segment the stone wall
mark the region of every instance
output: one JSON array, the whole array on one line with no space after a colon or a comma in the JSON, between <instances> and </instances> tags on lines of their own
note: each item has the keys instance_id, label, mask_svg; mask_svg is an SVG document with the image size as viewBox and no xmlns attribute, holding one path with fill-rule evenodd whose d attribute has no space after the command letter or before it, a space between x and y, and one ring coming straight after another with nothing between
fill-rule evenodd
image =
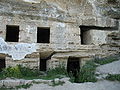
<instances>
[{"instance_id":1,"label":"stone wall","mask_svg":"<svg viewBox=\"0 0 120 90\"><path fill-rule=\"evenodd\" d=\"M107 35L112 32L110 31L96 30L89 30L84 33L86 35L83 37L86 44L87 45L99 45L106 44L107 43L106 38L107 40Z\"/></svg>"},{"instance_id":2,"label":"stone wall","mask_svg":"<svg viewBox=\"0 0 120 90\"><path fill-rule=\"evenodd\" d=\"M98 13L99 9L96 8L94 0L56 0L33 0L33 3L28 0L1 0L0 3L0 49L1 57L3 54L5 58L6 56L6 66L14 66L17 64L22 64L26 66L28 66L32 68L39 68L40 58L44 58L48 59L47 62L47 68L53 68L59 66L61 63L65 65L66 68L67 64L67 61L69 57L76 57L80 58L81 62L81 64L84 64L85 60L93 59L96 55L97 56L101 57L117 53L115 49L112 53L109 49L109 44L107 39L108 34L112 32L119 30L114 28L119 26L115 23L117 21L108 17L104 17ZM6 38L6 25L15 25L19 26L19 38L18 42L5 42ZM51 28L50 29L50 43L37 43L37 27ZM102 30L94 28L89 30L85 33L86 45L81 45L81 31L80 26L86 26L97 27L102 28ZM9 50L7 49L5 50L4 48L9 48ZM117 47L117 51L119 51L118 49ZM110 30L108 29L111 28Z\"/></svg>"}]
</instances>

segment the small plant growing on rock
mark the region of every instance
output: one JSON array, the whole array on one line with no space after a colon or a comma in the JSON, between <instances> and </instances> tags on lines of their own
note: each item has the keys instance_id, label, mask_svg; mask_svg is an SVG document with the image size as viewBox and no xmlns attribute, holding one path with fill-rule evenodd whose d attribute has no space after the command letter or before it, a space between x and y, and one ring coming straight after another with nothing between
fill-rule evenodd
<instances>
[{"instance_id":1,"label":"small plant growing on rock","mask_svg":"<svg viewBox=\"0 0 120 90\"><path fill-rule=\"evenodd\" d=\"M2 73L4 77L10 77L21 78L22 76L22 74L18 65L14 67L9 67L5 69L3 69Z\"/></svg>"},{"instance_id":2,"label":"small plant growing on rock","mask_svg":"<svg viewBox=\"0 0 120 90\"><path fill-rule=\"evenodd\" d=\"M45 73L47 74L45 74L42 72L38 70L27 68L29 67L20 66L22 65L18 65L14 67L9 67L2 70L4 71L0 72L0 79L3 79L8 77L13 78L17 78L32 79L41 79L39 78L44 79L48 79L46 80L51 79L58 78L62 78L67 76L67 72L65 68L61 66L57 67L54 69L49 70L46 72Z\"/></svg>"},{"instance_id":3,"label":"small plant growing on rock","mask_svg":"<svg viewBox=\"0 0 120 90\"><path fill-rule=\"evenodd\" d=\"M119 55L115 55L117 56L111 56L99 59L98 58L93 61L96 63L102 65L110 63L114 61L120 60L118 59Z\"/></svg>"},{"instance_id":4,"label":"small plant growing on rock","mask_svg":"<svg viewBox=\"0 0 120 90\"><path fill-rule=\"evenodd\" d=\"M86 82L96 82L97 81L96 77L95 72L97 65L92 61L88 61L81 69L79 73L79 79L78 77L79 80L77 81L81 83Z\"/></svg>"},{"instance_id":5,"label":"small plant growing on rock","mask_svg":"<svg viewBox=\"0 0 120 90\"><path fill-rule=\"evenodd\" d=\"M107 80L114 81L119 81L120 83L120 74L112 74L114 75L110 74L106 77Z\"/></svg>"},{"instance_id":6,"label":"small plant growing on rock","mask_svg":"<svg viewBox=\"0 0 120 90\"><path fill-rule=\"evenodd\" d=\"M20 66L22 65L18 65L14 67L10 67L3 69L3 70L0 75L1 78L5 78L8 77L13 78L11 77L18 78L27 78L31 79L32 78L38 78L40 73L38 70L34 70L26 67Z\"/></svg>"},{"instance_id":7,"label":"small plant growing on rock","mask_svg":"<svg viewBox=\"0 0 120 90\"><path fill-rule=\"evenodd\" d=\"M62 78L67 76L67 71L64 66L59 66L53 69L51 69L46 72L47 74L47 75L42 77L42 78L47 80L57 78Z\"/></svg>"},{"instance_id":8,"label":"small plant growing on rock","mask_svg":"<svg viewBox=\"0 0 120 90\"><path fill-rule=\"evenodd\" d=\"M82 65L82 67L79 72L78 71L76 77L72 75L72 72L70 75L70 80L73 84L73 82L78 83L91 82L96 82L97 81L96 77L95 72L97 66L94 62L93 60L87 62L86 63L83 67Z\"/></svg>"},{"instance_id":9,"label":"small plant growing on rock","mask_svg":"<svg viewBox=\"0 0 120 90\"><path fill-rule=\"evenodd\" d=\"M14 87L17 89L23 88L26 89L31 87L33 85L31 84L24 84L26 85L21 85Z\"/></svg>"}]
</instances>

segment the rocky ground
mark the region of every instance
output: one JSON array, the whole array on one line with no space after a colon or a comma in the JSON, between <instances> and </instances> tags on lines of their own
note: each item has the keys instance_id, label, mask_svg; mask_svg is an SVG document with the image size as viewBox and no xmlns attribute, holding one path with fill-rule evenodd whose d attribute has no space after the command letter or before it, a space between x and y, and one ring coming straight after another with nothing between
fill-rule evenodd
<instances>
[{"instance_id":1,"label":"rocky ground","mask_svg":"<svg viewBox=\"0 0 120 90\"><path fill-rule=\"evenodd\" d=\"M98 82L94 83L90 82L86 83L72 83L66 80L65 81L65 85L64 83L62 87L61 85L59 86L55 86L55 87L47 85L48 84L33 84L33 86L32 86L28 89L27 90L120 90L120 82L115 81L111 81L103 80L105 79L99 77L100 79ZM120 74L120 59L119 61L115 61L111 63L99 66L98 68L97 66L96 72L100 74ZM27 89L19 89L21 90L25 90Z\"/></svg>"},{"instance_id":2,"label":"rocky ground","mask_svg":"<svg viewBox=\"0 0 120 90\"><path fill-rule=\"evenodd\" d=\"M119 61L115 61L115 62L103 65L102 65L98 67L97 67L96 71L97 71L101 74L120 74L120 59Z\"/></svg>"},{"instance_id":3,"label":"rocky ground","mask_svg":"<svg viewBox=\"0 0 120 90\"><path fill-rule=\"evenodd\" d=\"M87 83L82 83L80 84L67 82L62 86L58 86L52 87L54 86L49 86L46 84L35 84L28 89L27 90L120 90L120 83L118 82L113 82L107 81L103 80L105 81L101 81L94 83L89 82ZM21 90L25 90L27 89L19 89Z\"/></svg>"}]
</instances>

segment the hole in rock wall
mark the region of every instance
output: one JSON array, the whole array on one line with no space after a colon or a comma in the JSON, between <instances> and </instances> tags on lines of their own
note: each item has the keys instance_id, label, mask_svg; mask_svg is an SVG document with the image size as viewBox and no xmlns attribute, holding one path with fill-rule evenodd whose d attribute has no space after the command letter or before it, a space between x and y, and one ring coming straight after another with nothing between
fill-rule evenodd
<instances>
[{"instance_id":1,"label":"hole in rock wall","mask_svg":"<svg viewBox=\"0 0 120 90\"><path fill-rule=\"evenodd\" d=\"M41 72L42 71L46 71L47 69L47 61L52 59L50 58L56 53L54 52L43 52L45 53L40 53L40 68L39 66Z\"/></svg>"},{"instance_id":2,"label":"hole in rock wall","mask_svg":"<svg viewBox=\"0 0 120 90\"><path fill-rule=\"evenodd\" d=\"M50 41L50 28L44 28L38 27L37 30L37 43L49 43Z\"/></svg>"},{"instance_id":3,"label":"hole in rock wall","mask_svg":"<svg viewBox=\"0 0 120 90\"><path fill-rule=\"evenodd\" d=\"M92 38L95 37L93 35L90 34L93 32L93 30L99 30L102 31L103 30L103 31L113 31L113 30L118 30L118 22L116 22L116 26L113 27L86 26L82 25L80 26L80 30L81 30L81 35L80 35L80 38L81 38L81 43L82 45L91 45L93 43L93 39ZM100 32L98 31L98 32ZM103 40L101 39L101 40ZM102 38L102 37L101 37Z\"/></svg>"},{"instance_id":4,"label":"hole in rock wall","mask_svg":"<svg viewBox=\"0 0 120 90\"><path fill-rule=\"evenodd\" d=\"M5 59L4 58L0 58L0 71L4 68L6 67Z\"/></svg>"},{"instance_id":5,"label":"hole in rock wall","mask_svg":"<svg viewBox=\"0 0 120 90\"><path fill-rule=\"evenodd\" d=\"M11 42L18 42L19 40L19 26L17 26L7 25L6 28L6 41Z\"/></svg>"},{"instance_id":6,"label":"hole in rock wall","mask_svg":"<svg viewBox=\"0 0 120 90\"><path fill-rule=\"evenodd\" d=\"M76 79L77 77L77 73L79 72L80 68L80 62L79 58L75 57L70 57L68 58L67 67L67 71L70 75L71 73Z\"/></svg>"},{"instance_id":7,"label":"hole in rock wall","mask_svg":"<svg viewBox=\"0 0 120 90\"><path fill-rule=\"evenodd\" d=\"M47 65L47 59L44 59L40 58L40 71L46 71L47 67L46 69Z\"/></svg>"}]
</instances>

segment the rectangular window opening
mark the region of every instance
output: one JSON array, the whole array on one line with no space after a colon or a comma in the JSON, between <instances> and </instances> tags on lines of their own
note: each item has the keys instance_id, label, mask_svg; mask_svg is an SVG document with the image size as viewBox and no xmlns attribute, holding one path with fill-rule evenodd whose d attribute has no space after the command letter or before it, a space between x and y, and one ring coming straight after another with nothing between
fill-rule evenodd
<instances>
[{"instance_id":1,"label":"rectangular window opening","mask_svg":"<svg viewBox=\"0 0 120 90\"><path fill-rule=\"evenodd\" d=\"M19 26L7 25L6 28L6 41L11 42L18 42L19 40Z\"/></svg>"},{"instance_id":2,"label":"rectangular window opening","mask_svg":"<svg viewBox=\"0 0 120 90\"><path fill-rule=\"evenodd\" d=\"M90 32L91 34L91 30L89 30L93 27L85 26L80 26L81 34L80 36L81 40L81 45L91 45L92 41L92 38Z\"/></svg>"},{"instance_id":3,"label":"rectangular window opening","mask_svg":"<svg viewBox=\"0 0 120 90\"><path fill-rule=\"evenodd\" d=\"M50 43L50 28L48 28L38 27L37 30L37 43Z\"/></svg>"},{"instance_id":4,"label":"rectangular window opening","mask_svg":"<svg viewBox=\"0 0 120 90\"><path fill-rule=\"evenodd\" d=\"M102 31L103 30L103 31L112 31L112 30L117 30L117 28L116 27L85 26L85 25L80 25L80 31L81 31L80 39L81 38L81 43L82 45L95 45L96 40L94 40L94 35L95 35L95 33L93 33L94 32L94 30L99 30ZM99 40L98 42L100 42ZM103 38L101 37L101 38ZM99 32L99 31L98 31ZM102 39L101 39L102 40Z\"/></svg>"}]
</instances>

